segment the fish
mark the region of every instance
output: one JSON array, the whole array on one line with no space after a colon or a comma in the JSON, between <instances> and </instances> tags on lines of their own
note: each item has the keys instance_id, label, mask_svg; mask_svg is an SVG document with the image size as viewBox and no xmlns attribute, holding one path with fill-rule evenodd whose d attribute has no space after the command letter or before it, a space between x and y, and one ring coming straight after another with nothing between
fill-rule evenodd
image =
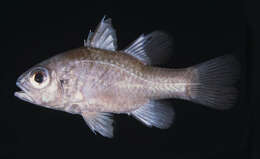
<instances>
[{"instance_id":1,"label":"fish","mask_svg":"<svg viewBox=\"0 0 260 159\"><path fill-rule=\"evenodd\" d=\"M15 96L24 101L40 106L82 116L88 126L95 134L98 133L105 137L113 138L114 124L113 115L118 114L125 114L135 118L148 127L154 127L162 129L166 129L170 127L174 121L175 113L172 106L163 104L162 99L178 99L185 100L200 104L207 107L219 110L225 110L231 108L235 105L238 94L238 89L233 85L239 80L239 62L234 56L230 54L217 57L208 61L184 68L167 68L154 65L160 61L170 60L159 56L165 54L171 54L173 46L171 36L162 31L155 31L147 35L143 34L124 49L118 50L116 32L113 27L111 18L103 17L94 32L90 31L82 47L72 49L56 55L32 67L18 77L16 84L21 90L14 93ZM156 54L158 58L150 58Z\"/></svg>"}]
</instances>

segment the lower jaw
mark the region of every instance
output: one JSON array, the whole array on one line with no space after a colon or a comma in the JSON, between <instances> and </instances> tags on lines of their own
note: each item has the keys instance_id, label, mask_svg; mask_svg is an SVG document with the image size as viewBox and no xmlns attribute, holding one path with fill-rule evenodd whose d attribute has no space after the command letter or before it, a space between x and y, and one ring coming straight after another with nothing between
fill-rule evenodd
<instances>
[{"instance_id":1,"label":"lower jaw","mask_svg":"<svg viewBox=\"0 0 260 159\"><path fill-rule=\"evenodd\" d=\"M33 103L33 99L23 91L18 91L20 92L15 92L14 95L15 96L22 100L32 103Z\"/></svg>"}]
</instances>

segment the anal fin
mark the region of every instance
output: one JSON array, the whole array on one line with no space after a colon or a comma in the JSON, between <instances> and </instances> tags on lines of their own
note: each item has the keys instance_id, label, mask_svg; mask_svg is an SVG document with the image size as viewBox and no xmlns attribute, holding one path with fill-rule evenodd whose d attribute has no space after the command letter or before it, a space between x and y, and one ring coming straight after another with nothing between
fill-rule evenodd
<instances>
[{"instance_id":1,"label":"anal fin","mask_svg":"<svg viewBox=\"0 0 260 159\"><path fill-rule=\"evenodd\" d=\"M93 112L89 112L85 111L86 112L82 112L82 116L89 127L94 133L97 132L106 137L111 138L113 137L113 123L112 114L108 113Z\"/></svg>"},{"instance_id":2,"label":"anal fin","mask_svg":"<svg viewBox=\"0 0 260 159\"><path fill-rule=\"evenodd\" d=\"M173 121L174 116L174 112L173 109L168 106L166 106L157 101L149 101L148 103L144 105L132 112L131 113L134 117L143 123L147 126L151 127L153 126L158 128L165 129L169 128Z\"/></svg>"}]
</instances>

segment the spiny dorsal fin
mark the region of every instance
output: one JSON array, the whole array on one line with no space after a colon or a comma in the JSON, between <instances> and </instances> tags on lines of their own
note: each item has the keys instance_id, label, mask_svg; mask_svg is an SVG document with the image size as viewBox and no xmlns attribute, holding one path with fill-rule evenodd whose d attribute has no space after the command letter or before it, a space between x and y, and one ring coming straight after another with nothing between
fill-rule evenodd
<instances>
[{"instance_id":1,"label":"spiny dorsal fin","mask_svg":"<svg viewBox=\"0 0 260 159\"><path fill-rule=\"evenodd\" d=\"M170 59L172 59L168 57L172 54L172 41L170 37L170 36L163 32L159 31L155 31L147 35L142 35L132 43L125 49L123 51L135 57L146 64L165 64Z\"/></svg>"},{"instance_id":2,"label":"spiny dorsal fin","mask_svg":"<svg viewBox=\"0 0 260 159\"><path fill-rule=\"evenodd\" d=\"M97 132L106 137L111 138L113 137L113 123L112 114L108 113L90 112L85 112L87 111L83 112L82 111L82 115L85 121L89 127L94 133Z\"/></svg>"},{"instance_id":3,"label":"spiny dorsal fin","mask_svg":"<svg viewBox=\"0 0 260 159\"><path fill-rule=\"evenodd\" d=\"M84 40L84 46L87 47L97 48L102 49L114 51L117 49L117 40L115 31L112 25L111 19L110 18L106 19L105 16L103 18L96 29L94 33L90 31L88 36L87 40Z\"/></svg>"},{"instance_id":4,"label":"spiny dorsal fin","mask_svg":"<svg viewBox=\"0 0 260 159\"><path fill-rule=\"evenodd\" d=\"M90 42L92 38L94 33L90 30L86 41L84 38L84 46L87 47L91 47L91 43Z\"/></svg>"},{"instance_id":5,"label":"spiny dorsal fin","mask_svg":"<svg viewBox=\"0 0 260 159\"><path fill-rule=\"evenodd\" d=\"M158 128L164 129L169 128L173 121L174 116L174 112L173 109L168 106L166 106L161 103L157 101L149 101L148 103L142 106L136 110L130 113L136 118L146 125L150 127L154 126Z\"/></svg>"}]
</instances>

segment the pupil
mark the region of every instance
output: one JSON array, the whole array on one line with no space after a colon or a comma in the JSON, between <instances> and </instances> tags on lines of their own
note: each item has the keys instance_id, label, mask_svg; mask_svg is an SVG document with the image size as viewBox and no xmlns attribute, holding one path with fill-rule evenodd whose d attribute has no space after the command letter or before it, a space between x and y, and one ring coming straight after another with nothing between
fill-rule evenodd
<instances>
[{"instance_id":1,"label":"pupil","mask_svg":"<svg viewBox=\"0 0 260 159\"><path fill-rule=\"evenodd\" d=\"M34 78L34 80L38 83L42 83L43 81L43 77L42 73L38 72L38 74L37 72Z\"/></svg>"}]
</instances>

